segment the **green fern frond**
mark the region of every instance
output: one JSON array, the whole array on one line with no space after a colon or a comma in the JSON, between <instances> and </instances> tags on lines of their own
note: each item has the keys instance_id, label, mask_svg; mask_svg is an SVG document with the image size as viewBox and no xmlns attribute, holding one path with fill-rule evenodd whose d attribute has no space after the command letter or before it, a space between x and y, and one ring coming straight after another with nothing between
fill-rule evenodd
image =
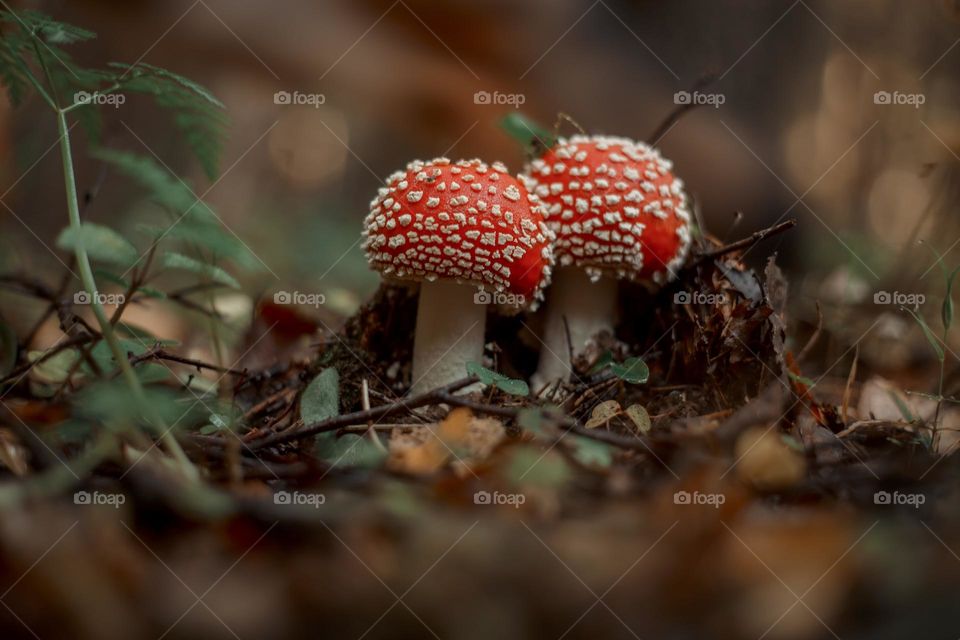
<instances>
[{"instance_id":1,"label":"green fern frond","mask_svg":"<svg viewBox=\"0 0 960 640\"><path fill-rule=\"evenodd\" d=\"M151 77L171 82L177 85L198 97L202 98L213 106L223 110L226 106L208 90L198 83L168 70L142 62L135 65L130 65L123 63L109 63L107 66L124 71L121 75L128 75L134 77ZM158 88L167 88L167 84L158 84Z\"/></svg>"},{"instance_id":2,"label":"green fern frond","mask_svg":"<svg viewBox=\"0 0 960 640\"><path fill-rule=\"evenodd\" d=\"M192 214L210 220L216 220L216 217L208 205L196 197L190 187L153 159L143 155L109 149L99 149L91 152L91 156L106 162L139 184L149 193L152 200L172 213L176 219L185 214Z\"/></svg>"},{"instance_id":3,"label":"green fern frond","mask_svg":"<svg viewBox=\"0 0 960 640\"><path fill-rule=\"evenodd\" d=\"M96 34L88 30L65 23L56 21L41 13L34 11L0 11L0 21L18 25L23 30L40 37L45 43L53 45L73 44L79 42L88 41L95 38Z\"/></svg>"},{"instance_id":4,"label":"green fern frond","mask_svg":"<svg viewBox=\"0 0 960 640\"><path fill-rule=\"evenodd\" d=\"M142 63L132 66L120 63L110 63L110 67L118 71L115 81L121 84L121 91L151 95L159 106L174 112L174 121L209 178L214 178L217 173L217 167L225 136L228 120L223 111L224 105L211 93L199 84L170 71Z\"/></svg>"},{"instance_id":5,"label":"green fern frond","mask_svg":"<svg viewBox=\"0 0 960 640\"><path fill-rule=\"evenodd\" d=\"M3 36L0 40L0 84L7 89L11 101L14 106L18 106L24 98L29 88L28 69L24 63L16 43Z\"/></svg>"},{"instance_id":6,"label":"green fern frond","mask_svg":"<svg viewBox=\"0 0 960 640\"><path fill-rule=\"evenodd\" d=\"M144 229L152 236L203 248L214 259L225 258L233 261L237 266L247 269L258 268L257 260L241 241L225 230L212 209L195 195L191 189L153 159L147 156L107 149L99 149L91 155L112 165L119 171L139 184L149 193L151 200L172 213L172 224L162 227L151 226Z\"/></svg>"}]
</instances>

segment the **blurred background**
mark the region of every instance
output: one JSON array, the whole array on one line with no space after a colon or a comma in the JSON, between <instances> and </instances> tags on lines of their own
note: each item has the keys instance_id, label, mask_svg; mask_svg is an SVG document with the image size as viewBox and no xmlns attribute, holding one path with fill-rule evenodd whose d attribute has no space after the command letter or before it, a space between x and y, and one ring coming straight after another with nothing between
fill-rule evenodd
<instances>
[{"instance_id":1,"label":"blurred background","mask_svg":"<svg viewBox=\"0 0 960 640\"><path fill-rule=\"evenodd\" d=\"M522 170L525 151L497 125L516 109L551 128L562 111L586 131L647 139L671 159L695 198L708 234L727 242L795 216L799 226L746 253L745 261L757 267L775 250L791 284L790 334L813 331L822 302L824 335L802 373L832 362L816 391L838 399L849 386L847 361L859 361L858 377L924 364L898 373L899 388L933 390L933 354L915 323L879 292L944 294L930 244L950 266L960 263L960 2L945 0L332 0L123 0L0 1L0 5L37 10L98 33L97 40L70 48L81 66L140 61L165 67L208 86L225 104L231 123L218 177L207 178L162 110L137 95L105 113L102 145L151 156L188 181L255 256L259 270L238 274L243 289L218 297L216 306L244 331L257 301L280 291L323 292L327 304L303 310L328 328L339 326L379 285L360 251L361 223L382 179L415 157L479 157ZM648 473L638 485L617 467L602 481L609 494L600 517L583 480L575 484L584 505L563 511L552 487L567 482L562 456L530 450L545 477L529 480L531 501L544 521L564 514L566 525L542 536L515 515L478 521L452 483L414 484L386 476L369 501L330 485L331 506L309 525L263 528L240 518L208 527L181 526L148 500L79 521L71 512L9 513L0 519L0 573L18 577L0 596L11 637L28 637L20 616L52 638L69 628L77 638L192 637L260 637L323 633L356 637L424 637L426 621L444 637L634 637L633 626L645 637L956 638L957 482L954 460L937 467L947 482L930 511L900 510L881 521L844 503L875 501L871 480L810 486L789 504L774 495L760 506L730 475L726 464L665 483ZM54 241L67 220L55 121L36 95L16 109L0 100L0 273L21 272L55 285L70 260ZM133 184L85 155L90 143L79 126L74 139L80 191L90 197L83 216L136 238L138 225L157 213ZM183 345L177 353L212 361L208 337L193 317L165 300L130 306L123 318ZM24 337L47 303L0 290L0 316ZM686 510L674 499L677 486L718 490L731 497L724 509ZM862 413L899 420L902 409L888 388L874 382ZM234 341L238 357L254 342L263 356L238 368L282 360L283 352L251 330L256 339ZM946 411L945 452L960 440L960 408ZM33 334L34 350L63 336L54 317ZM678 107L701 104L667 127L660 127ZM940 304L927 304L921 312L935 318ZM198 604L210 591L211 617ZM30 414L30 423L63 418ZM960 389L955 371L945 391Z\"/></svg>"},{"instance_id":2,"label":"blurred background","mask_svg":"<svg viewBox=\"0 0 960 640\"><path fill-rule=\"evenodd\" d=\"M209 87L226 105L232 124L218 179L206 180L161 112L135 96L105 115L104 145L152 155L190 181L256 255L262 269L243 284L251 295L292 288L323 291L336 311L348 315L378 285L359 248L360 223L383 178L412 159L442 155L503 160L514 171L523 168L524 150L497 127L498 119L516 108L550 127L562 111L589 132L625 135L657 143L695 195L709 231L721 239L734 239L787 217L799 218L800 229L775 241L781 262L807 278L794 282L815 297L866 295L906 263L924 272L933 262L931 253L914 241L925 238L946 253L957 236L956 204L960 106L956 76L960 66L960 5L946 0L742 1L550 0L470 2L451 0L232 2L224 0L13 2L18 8L34 8L99 33L97 41L74 49L79 63L97 66L111 60L148 62L174 70ZM54 123L36 98L16 111L0 100L0 192L9 208L0 209L2 267L27 264L39 275L62 268L48 250L65 219ZM133 189L78 153L80 189L96 191L86 218L123 229L136 224L141 206ZM168 335L187 331L159 307L135 320ZM683 101L703 103L652 141L659 124ZM715 82L693 90L707 76Z\"/></svg>"}]
</instances>

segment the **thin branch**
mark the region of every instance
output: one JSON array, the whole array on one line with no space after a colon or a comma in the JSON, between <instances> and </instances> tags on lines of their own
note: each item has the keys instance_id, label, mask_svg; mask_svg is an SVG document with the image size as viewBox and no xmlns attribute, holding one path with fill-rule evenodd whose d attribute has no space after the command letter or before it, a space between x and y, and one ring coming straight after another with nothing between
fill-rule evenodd
<instances>
[{"instance_id":1,"label":"thin branch","mask_svg":"<svg viewBox=\"0 0 960 640\"><path fill-rule=\"evenodd\" d=\"M765 239L781 233L796 226L798 220L794 219L789 219L780 223L756 232L747 237L711 250L698 254L690 267L697 265L707 260L736 251L747 249Z\"/></svg>"}]
</instances>

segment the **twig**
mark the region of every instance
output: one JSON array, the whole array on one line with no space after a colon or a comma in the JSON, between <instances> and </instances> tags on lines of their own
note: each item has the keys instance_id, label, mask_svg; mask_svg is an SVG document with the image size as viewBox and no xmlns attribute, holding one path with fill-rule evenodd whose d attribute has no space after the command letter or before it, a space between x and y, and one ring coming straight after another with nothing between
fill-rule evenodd
<instances>
[{"instance_id":1,"label":"twig","mask_svg":"<svg viewBox=\"0 0 960 640\"><path fill-rule=\"evenodd\" d=\"M309 437L320 433L338 430L342 427L355 425L378 419L397 412L433 404L443 403L447 396L460 399L450 394L479 380L474 376L469 376L434 390L426 392L417 396L366 410L341 415L289 432L277 434L249 443L249 450L255 450L285 443Z\"/></svg>"},{"instance_id":2,"label":"twig","mask_svg":"<svg viewBox=\"0 0 960 640\"><path fill-rule=\"evenodd\" d=\"M676 122L688 112L702 105L692 100L685 104L679 105L674 108L661 123L658 127L647 139L651 146L655 146L659 141L673 126ZM694 93L707 87L713 83L718 77L714 74L707 74L698 79L691 88L690 93Z\"/></svg>"},{"instance_id":3,"label":"twig","mask_svg":"<svg viewBox=\"0 0 960 640\"><path fill-rule=\"evenodd\" d=\"M132 367L144 361L151 360L165 360L191 366L199 370L204 369L215 371L224 374L229 374L242 377L246 377L250 375L248 371L222 367L199 360L171 353L161 348L152 349L144 353L128 359Z\"/></svg>"},{"instance_id":4,"label":"twig","mask_svg":"<svg viewBox=\"0 0 960 640\"><path fill-rule=\"evenodd\" d=\"M799 353L796 358L798 362L803 361L816 343L822 331L823 323L823 315L821 306L818 299L816 302L816 308L818 317L816 329Z\"/></svg>"},{"instance_id":5,"label":"twig","mask_svg":"<svg viewBox=\"0 0 960 640\"><path fill-rule=\"evenodd\" d=\"M387 453L387 449L380 440L376 432L373 427L373 421L368 419L367 426L367 435L376 448L383 453ZM362 378L362 391L361 398L363 410L370 410L369 386L366 378Z\"/></svg>"},{"instance_id":6,"label":"twig","mask_svg":"<svg viewBox=\"0 0 960 640\"><path fill-rule=\"evenodd\" d=\"M856 377L860 343L855 344L855 351L842 399L841 420L845 427L849 424L848 419L848 410L852 387L854 381Z\"/></svg>"},{"instance_id":7,"label":"twig","mask_svg":"<svg viewBox=\"0 0 960 640\"><path fill-rule=\"evenodd\" d=\"M79 335L64 341L52 348L34 361L27 362L12 371L6 376L0 379L0 384L16 379L34 367L53 357L64 350L91 342L100 338L100 336L88 335Z\"/></svg>"},{"instance_id":8,"label":"twig","mask_svg":"<svg viewBox=\"0 0 960 640\"><path fill-rule=\"evenodd\" d=\"M704 261L739 250L748 248L769 237L776 235L796 226L797 220L792 218L772 226L758 231L746 237L736 241L697 255L693 263L688 268L699 264Z\"/></svg>"}]
</instances>

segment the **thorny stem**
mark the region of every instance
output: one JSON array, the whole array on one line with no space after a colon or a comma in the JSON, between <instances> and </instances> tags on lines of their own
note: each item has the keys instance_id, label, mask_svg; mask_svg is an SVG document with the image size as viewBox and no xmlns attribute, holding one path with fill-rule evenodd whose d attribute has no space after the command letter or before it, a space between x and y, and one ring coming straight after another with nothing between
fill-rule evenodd
<instances>
[{"instance_id":1,"label":"thorny stem","mask_svg":"<svg viewBox=\"0 0 960 640\"><path fill-rule=\"evenodd\" d=\"M111 323L98 299L97 289L91 266L81 235L82 229L69 133L65 112L57 108L57 117L70 227L78 241L75 246L75 253L81 281L91 300L91 306L104 338L134 397L141 406L149 422L159 433L164 446L177 462L187 478L198 478L198 472L185 454L175 438L146 396L141 383L130 364L113 330Z\"/></svg>"}]
</instances>

